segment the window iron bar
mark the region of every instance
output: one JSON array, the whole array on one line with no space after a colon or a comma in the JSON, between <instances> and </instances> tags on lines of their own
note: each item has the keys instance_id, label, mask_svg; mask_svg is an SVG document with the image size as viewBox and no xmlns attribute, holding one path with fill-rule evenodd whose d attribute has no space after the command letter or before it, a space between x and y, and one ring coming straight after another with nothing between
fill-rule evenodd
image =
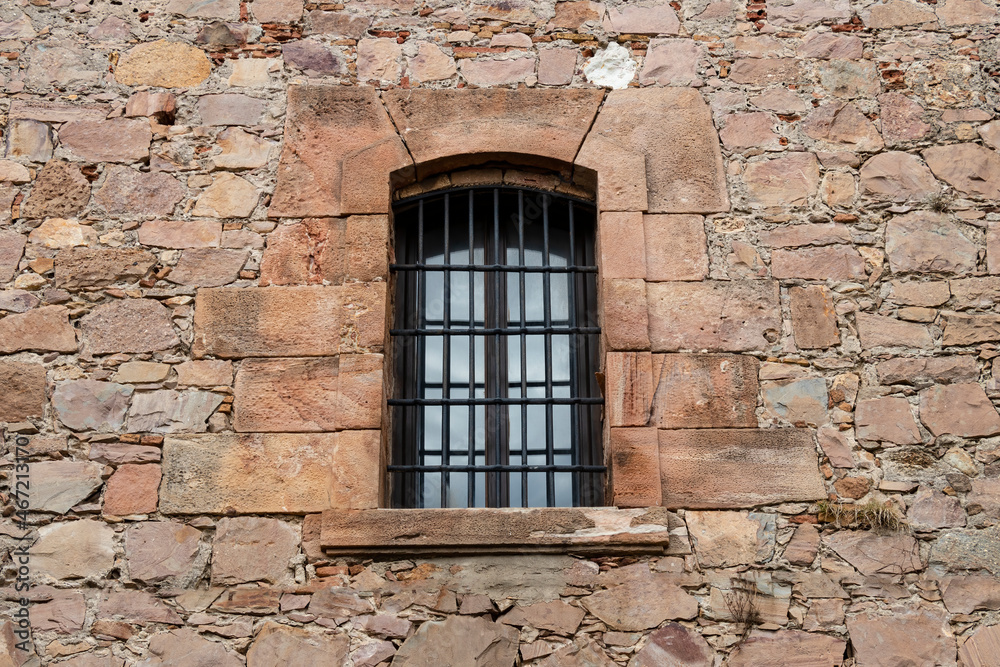
<instances>
[{"instance_id":1,"label":"window iron bar","mask_svg":"<svg viewBox=\"0 0 1000 667\"><path fill-rule=\"evenodd\" d=\"M476 398L393 398L387 401L389 405L402 406L410 406L414 405L429 406L462 405L470 406L487 405L543 405L547 406L560 405L599 405L604 403L603 398L597 397L534 397L524 398L493 396L494 397Z\"/></svg>"},{"instance_id":2,"label":"window iron bar","mask_svg":"<svg viewBox=\"0 0 1000 667\"><path fill-rule=\"evenodd\" d=\"M468 465L455 464L442 465L389 465L387 468L389 472L513 472L588 472L599 473L606 472L606 466L588 465L530 465L508 464Z\"/></svg>"}]
</instances>

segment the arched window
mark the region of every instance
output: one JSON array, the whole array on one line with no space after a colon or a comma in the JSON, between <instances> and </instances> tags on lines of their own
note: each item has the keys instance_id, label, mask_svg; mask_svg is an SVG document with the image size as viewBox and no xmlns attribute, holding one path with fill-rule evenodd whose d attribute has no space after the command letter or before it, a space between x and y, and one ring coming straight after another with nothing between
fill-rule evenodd
<instances>
[{"instance_id":1,"label":"arched window","mask_svg":"<svg viewBox=\"0 0 1000 667\"><path fill-rule=\"evenodd\" d=\"M592 202L521 187L487 186L434 192L399 201L395 206L395 315L393 327L394 389L391 400L392 443L389 479L393 507L509 507L592 506L602 504L605 471L601 443L601 396L594 372L599 370L600 329L597 319L597 273L594 242L596 211Z\"/></svg>"}]
</instances>

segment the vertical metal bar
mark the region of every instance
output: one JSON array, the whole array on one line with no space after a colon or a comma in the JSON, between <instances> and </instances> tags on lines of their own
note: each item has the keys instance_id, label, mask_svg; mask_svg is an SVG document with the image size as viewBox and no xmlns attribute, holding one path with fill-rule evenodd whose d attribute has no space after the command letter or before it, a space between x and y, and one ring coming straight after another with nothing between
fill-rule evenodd
<instances>
[{"instance_id":1,"label":"vertical metal bar","mask_svg":"<svg viewBox=\"0 0 1000 667\"><path fill-rule=\"evenodd\" d=\"M473 191L468 189L468 227L469 267L473 266L475 262L474 206ZM469 410L468 445L468 459L469 465L475 465L476 433L475 435L476 407L470 403ZM475 347L476 340L474 335L469 335L469 399L475 398L476 370ZM470 267L469 274L469 330L475 329L475 273ZM467 507L475 507L475 486L476 472L467 473L468 500Z\"/></svg>"},{"instance_id":2,"label":"vertical metal bar","mask_svg":"<svg viewBox=\"0 0 1000 667\"><path fill-rule=\"evenodd\" d=\"M552 336L548 331L544 334L545 348L545 376L546 398L553 398L552 375ZM542 194L543 230L543 266L547 268L551 266L550 260L549 233L549 199ZM550 403L545 405L546 413L546 464L550 466L554 464L553 407ZM544 323L547 331L551 326L551 281L549 272L543 272L543 295ZM547 505L552 507L555 503L555 474L550 470L546 472L546 487Z\"/></svg>"},{"instance_id":3,"label":"vertical metal bar","mask_svg":"<svg viewBox=\"0 0 1000 667\"><path fill-rule=\"evenodd\" d=\"M569 337L570 398L577 398L579 389L578 346L583 336L579 334L574 334ZM571 452L571 465L581 464L580 455L581 442L578 437L578 421L586 407L576 404L570 404ZM567 304L570 327L578 326L577 278L581 275L575 271L567 274L568 291ZM578 266L583 263L577 261L575 231L574 206L572 200L566 200L568 215L569 250L567 263L572 266ZM573 473L572 478L573 505L580 505L580 484L583 473Z\"/></svg>"},{"instance_id":4,"label":"vertical metal bar","mask_svg":"<svg viewBox=\"0 0 1000 667\"><path fill-rule=\"evenodd\" d=\"M519 273L519 307L520 319L519 323L522 330L520 334L520 363L521 395L522 401L527 397L527 358L526 343L527 337L523 330L526 325L526 298L525 273L522 269ZM523 268L525 264L524 219L524 190L518 190L518 238L519 266ZM528 448L527 439L527 402L522 402L521 408L521 463L526 466L528 462L527 453ZM521 507L528 507L528 476L526 471L521 471Z\"/></svg>"},{"instance_id":5,"label":"vertical metal bar","mask_svg":"<svg viewBox=\"0 0 1000 667\"><path fill-rule=\"evenodd\" d=\"M416 393L419 398L425 398L426 364L426 344L425 337L419 335L415 342L417 349L417 382ZM423 329L425 325L426 272L421 269L416 272L417 279L415 309L417 313L417 329ZM416 431L418 458L420 464L425 464L425 407L419 406L416 412ZM420 200L418 204L417 249L417 263L421 265L424 261L424 200ZM424 506L425 473L418 473L418 490L420 506Z\"/></svg>"},{"instance_id":6,"label":"vertical metal bar","mask_svg":"<svg viewBox=\"0 0 1000 667\"><path fill-rule=\"evenodd\" d=\"M442 396L450 399L450 356L451 336L446 333L442 337ZM446 404L442 406L442 462L446 465L451 464L450 441L450 406ZM450 290L451 270L444 270L442 274L443 278L443 330L450 330L451 295ZM444 255L444 264L450 264L450 240L449 236L450 218L450 194L444 193L444 231L443 235ZM442 471L441 493L442 497L441 506L448 507L450 503L450 472Z\"/></svg>"}]
</instances>

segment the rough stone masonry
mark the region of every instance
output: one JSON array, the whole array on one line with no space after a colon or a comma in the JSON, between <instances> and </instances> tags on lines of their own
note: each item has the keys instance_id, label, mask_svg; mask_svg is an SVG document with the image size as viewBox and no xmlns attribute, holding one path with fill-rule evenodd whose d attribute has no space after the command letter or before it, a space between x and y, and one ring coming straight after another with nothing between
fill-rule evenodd
<instances>
[{"instance_id":1,"label":"rough stone masonry","mask_svg":"<svg viewBox=\"0 0 1000 667\"><path fill-rule=\"evenodd\" d=\"M994 0L607 0L349 0L343 3L296 0L11 0L0 4L0 429L4 441L0 470L0 665L269 667L275 665L802 666L997 666L1000 642L1000 21ZM453 186L500 182L597 198L610 507L513 513L433 512L402 518L384 507L386 343L392 198ZM15 649L16 547L30 543L32 650ZM26 528L15 517L15 444L27 436L31 503ZM588 80L603 62L626 87L607 91ZM740 600L753 599L755 619L736 613Z\"/></svg>"}]
</instances>

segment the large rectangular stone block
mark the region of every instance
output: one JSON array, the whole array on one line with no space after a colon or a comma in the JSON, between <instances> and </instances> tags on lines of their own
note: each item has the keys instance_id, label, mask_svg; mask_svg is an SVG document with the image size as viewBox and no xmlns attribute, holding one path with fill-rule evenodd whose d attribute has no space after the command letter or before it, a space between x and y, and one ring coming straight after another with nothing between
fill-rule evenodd
<instances>
[{"instance_id":1,"label":"large rectangular stone block","mask_svg":"<svg viewBox=\"0 0 1000 667\"><path fill-rule=\"evenodd\" d=\"M653 391L651 356L650 352L609 352L606 357L605 368L605 383L606 409L610 426L644 426L650 421L650 410Z\"/></svg>"},{"instance_id":2,"label":"large rectangular stone block","mask_svg":"<svg viewBox=\"0 0 1000 667\"><path fill-rule=\"evenodd\" d=\"M337 357L311 358L246 359L235 377L234 429L239 432L319 432L336 430L338 378L339 361Z\"/></svg>"},{"instance_id":3,"label":"large rectangular stone block","mask_svg":"<svg viewBox=\"0 0 1000 667\"><path fill-rule=\"evenodd\" d=\"M777 336L782 329L779 301L778 285L775 281L753 280L749 281L725 281L648 283L646 291L649 314L649 338L653 351L702 350L735 351L768 350L772 345L767 336Z\"/></svg>"},{"instance_id":4,"label":"large rectangular stone block","mask_svg":"<svg viewBox=\"0 0 1000 667\"><path fill-rule=\"evenodd\" d=\"M199 290L195 307L193 353L196 358L211 355L226 358L308 356L330 356L338 353L341 339L341 288L333 286L304 286L300 287L239 288L215 288Z\"/></svg>"},{"instance_id":5,"label":"large rectangular stone block","mask_svg":"<svg viewBox=\"0 0 1000 667\"><path fill-rule=\"evenodd\" d=\"M380 433L376 431L353 431L340 433L306 434L209 434L169 437L164 442L159 510L165 514L228 514L285 513L298 514L333 509L356 509L377 507L380 464Z\"/></svg>"},{"instance_id":6,"label":"large rectangular stone block","mask_svg":"<svg viewBox=\"0 0 1000 667\"><path fill-rule=\"evenodd\" d=\"M767 504L818 500L826 497L825 485L818 467L818 459L811 429L721 429L659 430L660 471L663 488L663 506L670 508L707 509L752 507Z\"/></svg>"},{"instance_id":7,"label":"large rectangular stone block","mask_svg":"<svg viewBox=\"0 0 1000 667\"><path fill-rule=\"evenodd\" d=\"M610 428L610 437L612 476L612 504L618 507L639 507L658 506L661 502L661 491L657 431L651 427L640 428Z\"/></svg>"},{"instance_id":8,"label":"large rectangular stone block","mask_svg":"<svg viewBox=\"0 0 1000 667\"><path fill-rule=\"evenodd\" d=\"M653 354L652 359L654 390L651 422L660 428L669 429L744 427L757 427L755 410L757 403L759 361L751 356L724 354L701 355L697 354Z\"/></svg>"}]
</instances>

